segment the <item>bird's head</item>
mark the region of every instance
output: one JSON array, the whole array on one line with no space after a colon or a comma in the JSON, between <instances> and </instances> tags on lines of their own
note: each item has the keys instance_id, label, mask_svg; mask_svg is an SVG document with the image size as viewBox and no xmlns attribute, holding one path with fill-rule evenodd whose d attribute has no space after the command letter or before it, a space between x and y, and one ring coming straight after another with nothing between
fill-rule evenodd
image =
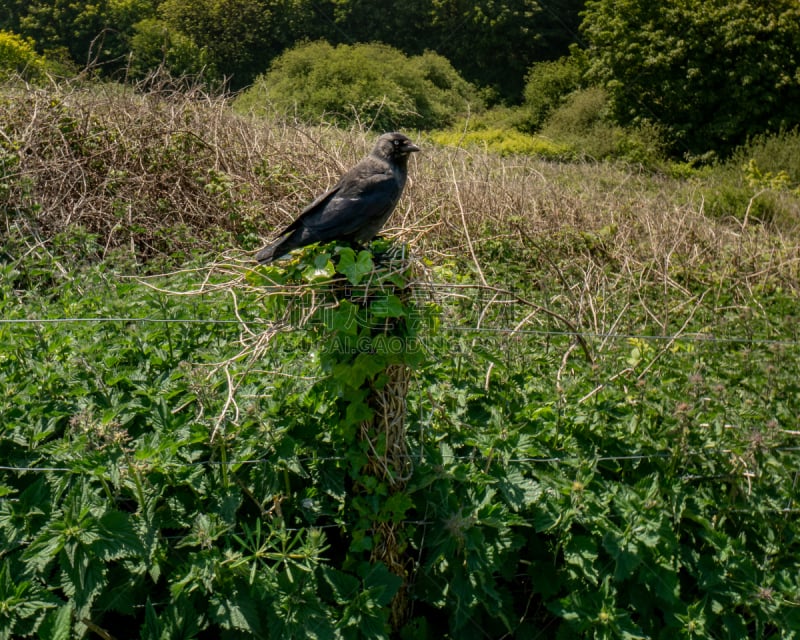
<instances>
[{"instance_id":1,"label":"bird's head","mask_svg":"<svg viewBox=\"0 0 800 640\"><path fill-rule=\"evenodd\" d=\"M404 134L397 132L383 134L378 140L373 153L381 157L404 163L410 154L421 150L414 143Z\"/></svg>"}]
</instances>

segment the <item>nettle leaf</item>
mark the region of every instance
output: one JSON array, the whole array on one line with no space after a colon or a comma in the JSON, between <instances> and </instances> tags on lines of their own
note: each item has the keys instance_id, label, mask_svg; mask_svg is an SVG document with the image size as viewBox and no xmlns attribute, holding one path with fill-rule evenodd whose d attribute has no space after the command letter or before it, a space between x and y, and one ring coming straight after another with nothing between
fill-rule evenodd
<instances>
[{"instance_id":1,"label":"nettle leaf","mask_svg":"<svg viewBox=\"0 0 800 640\"><path fill-rule=\"evenodd\" d=\"M158 640L165 638L195 638L201 630L201 625L205 625L205 616L196 610L195 603L191 597L181 594L174 597L159 617L161 631ZM207 610L207 599L203 604L203 610Z\"/></svg>"},{"instance_id":2,"label":"nettle leaf","mask_svg":"<svg viewBox=\"0 0 800 640\"><path fill-rule=\"evenodd\" d=\"M60 577L60 583L64 593L72 598L77 610L77 615L81 618L88 614L94 601L106 584L106 565L86 550L80 549L74 555L72 561L61 561L62 571Z\"/></svg>"},{"instance_id":3,"label":"nettle leaf","mask_svg":"<svg viewBox=\"0 0 800 640\"><path fill-rule=\"evenodd\" d=\"M129 514L118 511L108 511L100 517L99 524L103 535L91 546L96 554L104 560L112 560L141 555L145 552L139 536L132 526Z\"/></svg>"},{"instance_id":4,"label":"nettle leaf","mask_svg":"<svg viewBox=\"0 0 800 640\"><path fill-rule=\"evenodd\" d=\"M31 581L26 580L16 581L11 574L11 569L8 562L4 562L0 570L0 637L12 637L14 631L22 631L22 621L40 620L48 610L56 607L58 601L54 597Z\"/></svg>"},{"instance_id":5,"label":"nettle leaf","mask_svg":"<svg viewBox=\"0 0 800 640\"><path fill-rule=\"evenodd\" d=\"M598 555L597 542L592 537L581 535L576 535L571 537L564 550L564 560L572 567L571 571L576 579L584 579L595 585L599 583L600 572L596 565Z\"/></svg>"},{"instance_id":6,"label":"nettle leaf","mask_svg":"<svg viewBox=\"0 0 800 640\"><path fill-rule=\"evenodd\" d=\"M223 629L244 631L259 636L261 629L257 606L250 596L238 589L234 589L230 594L213 594L209 603L209 611L211 616Z\"/></svg>"},{"instance_id":7,"label":"nettle leaf","mask_svg":"<svg viewBox=\"0 0 800 640\"><path fill-rule=\"evenodd\" d=\"M49 526L41 531L40 535L35 538L25 551L23 555L23 560L30 565L40 571L44 570L48 563L54 559L64 546L64 540L63 536L57 535Z\"/></svg>"},{"instance_id":8,"label":"nettle leaf","mask_svg":"<svg viewBox=\"0 0 800 640\"><path fill-rule=\"evenodd\" d=\"M144 627L140 630L141 636L143 640L161 640L162 636L162 627L155 609L151 601L150 597L148 597L145 606L145 614Z\"/></svg>"},{"instance_id":9,"label":"nettle leaf","mask_svg":"<svg viewBox=\"0 0 800 640\"><path fill-rule=\"evenodd\" d=\"M321 573L325 582L330 586L334 600L338 605L346 604L353 601L354 596L361 590L361 582L355 577L326 565L321 567Z\"/></svg>"},{"instance_id":10,"label":"nettle leaf","mask_svg":"<svg viewBox=\"0 0 800 640\"><path fill-rule=\"evenodd\" d=\"M39 629L39 637L51 640L69 640L72 636L72 620L74 612L74 608L73 603L69 602L48 613L47 616Z\"/></svg>"},{"instance_id":11,"label":"nettle leaf","mask_svg":"<svg viewBox=\"0 0 800 640\"><path fill-rule=\"evenodd\" d=\"M614 575L616 580L620 581L630 576L643 560L636 544L626 541L624 537L614 532L608 532L603 539L603 546L609 553L616 562Z\"/></svg>"},{"instance_id":12,"label":"nettle leaf","mask_svg":"<svg viewBox=\"0 0 800 640\"><path fill-rule=\"evenodd\" d=\"M389 605L403 582L402 578L394 574L382 563L379 562L374 564L362 564L359 569L359 573L363 576L364 584L378 604L385 606Z\"/></svg>"},{"instance_id":13,"label":"nettle leaf","mask_svg":"<svg viewBox=\"0 0 800 640\"><path fill-rule=\"evenodd\" d=\"M545 491L541 484L530 478L525 477L520 470L512 468L505 468L503 474L498 477L498 486L510 507L516 512L536 504L542 500Z\"/></svg>"}]
</instances>

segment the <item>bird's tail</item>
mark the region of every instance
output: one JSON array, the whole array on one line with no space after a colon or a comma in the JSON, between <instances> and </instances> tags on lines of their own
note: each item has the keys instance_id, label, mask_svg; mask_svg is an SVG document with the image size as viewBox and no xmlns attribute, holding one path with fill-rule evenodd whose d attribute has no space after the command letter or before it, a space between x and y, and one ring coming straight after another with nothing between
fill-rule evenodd
<instances>
[{"instance_id":1,"label":"bird's tail","mask_svg":"<svg viewBox=\"0 0 800 640\"><path fill-rule=\"evenodd\" d=\"M266 247L262 249L256 254L255 258L258 263L263 264L268 264L275 260L275 244Z\"/></svg>"},{"instance_id":2,"label":"bird's tail","mask_svg":"<svg viewBox=\"0 0 800 640\"><path fill-rule=\"evenodd\" d=\"M261 264L268 264L284 256L297 247L301 246L295 242L292 235L284 236L262 249L255 255L255 259Z\"/></svg>"}]
</instances>

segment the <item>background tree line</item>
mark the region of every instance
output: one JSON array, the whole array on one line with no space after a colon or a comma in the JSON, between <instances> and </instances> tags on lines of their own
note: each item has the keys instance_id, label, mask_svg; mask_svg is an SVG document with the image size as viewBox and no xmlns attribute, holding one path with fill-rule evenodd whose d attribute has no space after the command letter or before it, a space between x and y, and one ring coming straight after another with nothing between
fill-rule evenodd
<instances>
[{"instance_id":1,"label":"background tree line","mask_svg":"<svg viewBox=\"0 0 800 640\"><path fill-rule=\"evenodd\" d=\"M346 110L361 93L374 93L357 116L373 117L369 104L387 97L382 125L430 128L446 126L468 111L473 115L488 107L512 107L516 109L501 125L529 133L543 130L556 110L570 104L571 111L554 124L562 130L591 129L599 122L658 135L664 149L673 156L727 155L754 135L792 130L800 121L800 6L793 0L709 0L672 0L656 3L640 0L414 0L380 3L358 0L98 0L89 3L67 0L8 0L0 11L0 29L19 36L48 60L100 69L105 76L139 80L160 67L175 75L192 75L235 91L248 87L270 70L268 98L305 107L308 116ZM392 77L396 86L398 68L409 82L400 81L396 99L378 79ZM389 46L408 60L379 49L358 52L362 42ZM340 56L359 60L343 73ZM327 64L340 64L337 72L326 74ZM339 104L327 94L341 90ZM307 90L313 80L319 92ZM353 82L359 72L367 80ZM302 87L302 97L291 93ZM299 46L305 53L290 53Z\"/></svg>"},{"instance_id":2,"label":"background tree line","mask_svg":"<svg viewBox=\"0 0 800 640\"><path fill-rule=\"evenodd\" d=\"M80 65L92 62L102 65L108 74L129 68L131 55L136 73L144 71L148 63L172 60L179 71L197 71L201 61L208 72L226 78L234 90L249 85L280 53L299 41L324 39L334 45L364 42L383 42L413 56L430 49L446 57L471 83L494 88L501 99L520 98L526 71L534 61L559 58L576 39L583 0L540 1L536 0L479 1L453 0L416 0L379 3L363 0L96 0L92 2L73 2L69 0L10 0L0 12L0 28L34 39L40 52L68 59ZM498 73L497 62L502 59L502 73Z\"/></svg>"}]
</instances>

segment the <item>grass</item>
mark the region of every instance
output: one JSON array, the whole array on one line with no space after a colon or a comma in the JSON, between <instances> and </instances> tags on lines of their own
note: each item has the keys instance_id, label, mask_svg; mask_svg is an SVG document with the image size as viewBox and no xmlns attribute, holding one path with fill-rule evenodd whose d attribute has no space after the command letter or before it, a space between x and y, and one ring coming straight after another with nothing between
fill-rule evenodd
<instances>
[{"instance_id":1,"label":"grass","mask_svg":"<svg viewBox=\"0 0 800 640\"><path fill-rule=\"evenodd\" d=\"M414 300L387 302L382 318L425 318L411 361L406 424L411 474L401 488L362 471L378 441L357 437L366 406L362 383L387 384L366 362L335 352L327 326L352 331L340 302L322 324L302 324L297 306L326 290L315 274L343 274L359 285L369 258L313 249L287 264L253 271L248 254L370 148L374 133L235 116L224 101L199 94L144 93L93 85L32 90L8 87L0 104L0 188L5 235L0 246L0 456L8 467L0 477L0 638L106 633L116 637L260 637L470 637L796 637L800 626L797 556L798 300L800 245L792 216L763 220L748 214L749 198L734 198L724 215L708 210L722 174L711 170L656 173L625 163L568 163L440 145L419 133L423 152L412 159L408 189L385 235L408 245L416 275ZM797 206L790 188L783 213ZM282 296L265 285L278 277Z\"/></svg>"}]
</instances>

